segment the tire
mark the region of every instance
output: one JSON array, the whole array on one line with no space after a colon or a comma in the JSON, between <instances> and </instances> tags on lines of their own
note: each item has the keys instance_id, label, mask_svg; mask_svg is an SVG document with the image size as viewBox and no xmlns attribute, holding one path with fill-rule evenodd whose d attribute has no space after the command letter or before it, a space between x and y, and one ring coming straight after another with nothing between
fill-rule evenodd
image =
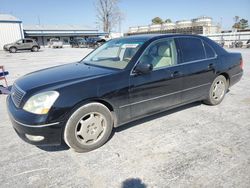
<instances>
[{"instance_id":1,"label":"tire","mask_svg":"<svg viewBox=\"0 0 250 188\"><path fill-rule=\"evenodd\" d=\"M228 84L226 78L222 75L218 75L220 76L216 77L211 86L209 91L209 95L207 99L205 100L204 101L205 104L212 105L217 105L221 103L225 96L226 92L228 88Z\"/></svg>"},{"instance_id":2,"label":"tire","mask_svg":"<svg viewBox=\"0 0 250 188\"><path fill-rule=\"evenodd\" d=\"M38 52L38 50L39 50L37 46L33 46L31 50L33 52Z\"/></svg>"},{"instance_id":3,"label":"tire","mask_svg":"<svg viewBox=\"0 0 250 188\"><path fill-rule=\"evenodd\" d=\"M73 112L69 118L66 124L64 131L64 140L67 145L71 148L77 152L87 152L93 150L102 146L109 138L111 134L113 127L113 121L111 113L107 107L99 103L90 103L80 107Z\"/></svg>"},{"instance_id":4,"label":"tire","mask_svg":"<svg viewBox=\"0 0 250 188\"><path fill-rule=\"evenodd\" d=\"M16 53L17 49L16 47L10 47L9 50L10 53Z\"/></svg>"}]
</instances>

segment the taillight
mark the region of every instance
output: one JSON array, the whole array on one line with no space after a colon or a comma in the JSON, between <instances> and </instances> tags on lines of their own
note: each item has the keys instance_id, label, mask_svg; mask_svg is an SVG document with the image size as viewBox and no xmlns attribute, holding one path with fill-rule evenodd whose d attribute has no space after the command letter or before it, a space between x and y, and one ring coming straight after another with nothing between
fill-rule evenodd
<instances>
[{"instance_id":1,"label":"taillight","mask_svg":"<svg viewBox=\"0 0 250 188\"><path fill-rule=\"evenodd\" d=\"M240 62L240 68L243 69L243 59L241 57Z\"/></svg>"}]
</instances>

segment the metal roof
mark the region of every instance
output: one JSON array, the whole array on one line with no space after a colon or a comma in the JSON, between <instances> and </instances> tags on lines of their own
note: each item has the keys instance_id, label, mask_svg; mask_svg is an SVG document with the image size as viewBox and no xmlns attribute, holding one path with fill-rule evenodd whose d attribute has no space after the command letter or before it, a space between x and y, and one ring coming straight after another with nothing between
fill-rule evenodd
<instances>
[{"instance_id":1,"label":"metal roof","mask_svg":"<svg viewBox=\"0 0 250 188\"><path fill-rule=\"evenodd\" d=\"M8 14L0 14L0 22L10 22L21 23L22 21L12 15Z\"/></svg>"},{"instance_id":2,"label":"metal roof","mask_svg":"<svg viewBox=\"0 0 250 188\"><path fill-rule=\"evenodd\" d=\"M86 26L80 25L25 25L23 26L25 31L95 31L95 32L99 30L97 29Z\"/></svg>"}]
</instances>

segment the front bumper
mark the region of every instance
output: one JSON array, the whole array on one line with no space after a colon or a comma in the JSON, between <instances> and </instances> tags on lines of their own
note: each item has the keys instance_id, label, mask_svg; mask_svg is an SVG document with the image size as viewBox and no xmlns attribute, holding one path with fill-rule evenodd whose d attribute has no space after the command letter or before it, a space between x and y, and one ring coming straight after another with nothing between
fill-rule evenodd
<instances>
[{"instance_id":1,"label":"front bumper","mask_svg":"<svg viewBox=\"0 0 250 188\"><path fill-rule=\"evenodd\" d=\"M3 48L5 51L9 51L9 48L7 46L3 46Z\"/></svg>"},{"instance_id":2,"label":"front bumper","mask_svg":"<svg viewBox=\"0 0 250 188\"><path fill-rule=\"evenodd\" d=\"M37 115L30 114L21 109L16 108L16 107L12 101L10 96L8 96L7 99L7 107L10 118L14 129L20 138L26 142L30 143L31 144L39 146L50 145L59 145L63 142L62 141L63 123L59 122L49 123L42 122L44 118L39 118L39 116ZM27 120L29 120L29 123L26 123ZM30 117L33 116L32 118Z\"/></svg>"}]
</instances>

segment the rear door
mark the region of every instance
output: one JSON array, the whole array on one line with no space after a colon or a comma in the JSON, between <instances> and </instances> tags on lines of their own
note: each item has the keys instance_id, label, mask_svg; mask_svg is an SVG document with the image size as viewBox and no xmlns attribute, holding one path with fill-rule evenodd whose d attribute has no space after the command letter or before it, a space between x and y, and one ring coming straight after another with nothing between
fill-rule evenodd
<instances>
[{"instance_id":1,"label":"rear door","mask_svg":"<svg viewBox=\"0 0 250 188\"><path fill-rule=\"evenodd\" d=\"M208 95L211 84L215 77L215 68L217 64L217 56L214 50L206 42L199 38L195 37L181 37L177 39L177 44L181 52L181 59L180 63L184 66L183 72L183 90L181 98L182 98L182 102L187 102L192 101L196 99L202 99Z\"/></svg>"},{"instance_id":2,"label":"rear door","mask_svg":"<svg viewBox=\"0 0 250 188\"><path fill-rule=\"evenodd\" d=\"M161 39L152 43L145 51L139 60L139 63L149 62L153 64L153 69L150 73L144 74L139 75L132 72L130 76L129 100L129 104L131 113L131 119L135 119L141 116L145 116L145 115L160 111L180 103L181 96L180 92L182 89L182 82L181 71L179 66L177 66L178 62L178 56L174 39L170 38Z\"/></svg>"},{"instance_id":3,"label":"rear door","mask_svg":"<svg viewBox=\"0 0 250 188\"><path fill-rule=\"evenodd\" d=\"M33 45L33 41L29 39L24 39L23 48L24 49L31 49Z\"/></svg>"}]
</instances>

